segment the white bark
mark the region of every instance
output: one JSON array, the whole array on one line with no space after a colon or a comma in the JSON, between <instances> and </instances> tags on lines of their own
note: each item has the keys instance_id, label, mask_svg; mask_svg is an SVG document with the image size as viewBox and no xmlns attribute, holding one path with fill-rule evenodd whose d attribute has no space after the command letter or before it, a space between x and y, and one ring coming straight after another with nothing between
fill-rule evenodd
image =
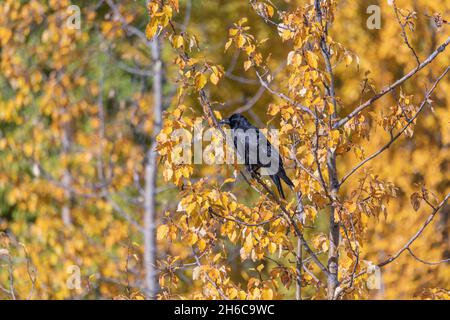
<instances>
[{"instance_id":1,"label":"white bark","mask_svg":"<svg viewBox=\"0 0 450 320\"><path fill-rule=\"evenodd\" d=\"M156 210L157 166L157 154L155 150L156 144L156 136L161 129L163 105L162 106L163 96L162 88L163 82L162 65L159 40L156 37L151 43L153 66L153 94L154 126L152 143L148 150L146 155L145 174L145 188L144 211L144 252L145 274L145 283L148 299L155 299L159 289L158 284L156 264L157 255L156 230L157 215Z\"/></svg>"},{"instance_id":2,"label":"white bark","mask_svg":"<svg viewBox=\"0 0 450 320\"><path fill-rule=\"evenodd\" d=\"M62 184L64 188L65 198L65 202L62 209L61 213L61 217L63 222L66 227L72 225L71 208L72 196L73 196L71 191L72 178L68 168L65 168L62 179ZM65 155L69 153L71 145L71 141L69 124L65 124L63 131L62 141L63 153Z\"/></svg>"}]
</instances>

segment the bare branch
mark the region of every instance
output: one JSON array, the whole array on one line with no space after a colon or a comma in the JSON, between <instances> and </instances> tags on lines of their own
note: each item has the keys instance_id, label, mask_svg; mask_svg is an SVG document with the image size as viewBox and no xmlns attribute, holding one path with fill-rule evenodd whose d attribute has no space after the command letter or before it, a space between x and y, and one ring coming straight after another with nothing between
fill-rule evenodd
<instances>
[{"instance_id":1,"label":"bare branch","mask_svg":"<svg viewBox=\"0 0 450 320\"><path fill-rule=\"evenodd\" d=\"M445 42L441 45L426 59L417 67L412 70L404 76L392 84L386 87L378 93L368 100L353 110L351 113L334 124L333 128L336 129L342 126L354 117L364 110L370 106L376 101L406 81L413 76L419 71L432 62L438 55L444 51L450 42L450 37L448 37Z\"/></svg>"},{"instance_id":2,"label":"bare branch","mask_svg":"<svg viewBox=\"0 0 450 320\"><path fill-rule=\"evenodd\" d=\"M398 258L403 252L409 249L411 245L423 232L428 225L432 222L434 218L441 208L445 205L447 201L450 197L450 193L448 193L439 205L434 209L425 222L421 227L407 242L407 243L392 256L386 260L378 264L379 267L382 267L392 262Z\"/></svg>"},{"instance_id":3,"label":"bare branch","mask_svg":"<svg viewBox=\"0 0 450 320\"><path fill-rule=\"evenodd\" d=\"M450 258L448 259L444 259L436 262L432 262L426 261L422 259L421 259L414 254L412 250L408 247L407 250L413 258L422 263L425 264L435 266L433 265L438 265L443 263L450 262Z\"/></svg>"},{"instance_id":4,"label":"bare branch","mask_svg":"<svg viewBox=\"0 0 450 320\"><path fill-rule=\"evenodd\" d=\"M243 106L236 109L233 113L242 113L249 110L250 109L256 104L263 95L266 90L266 88L262 86L261 86L253 97Z\"/></svg>"},{"instance_id":5,"label":"bare branch","mask_svg":"<svg viewBox=\"0 0 450 320\"><path fill-rule=\"evenodd\" d=\"M113 15L115 19L121 23L124 30L129 34L133 35L137 37L144 43L148 46L152 45L151 44L151 41L147 39L147 38L144 32L133 26L128 24L126 20L120 12L120 11L117 5L111 0L105 0L106 2L113 12Z\"/></svg>"},{"instance_id":6,"label":"bare branch","mask_svg":"<svg viewBox=\"0 0 450 320\"><path fill-rule=\"evenodd\" d=\"M309 114L311 117L315 119L315 115L314 114L310 109L303 105L295 101L286 95L286 94L276 91L270 87L270 85L267 81L263 79L263 77L259 72L259 71L255 69L256 74L262 86L268 91L272 94L291 104L304 112Z\"/></svg>"},{"instance_id":7,"label":"bare branch","mask_svg":"<svg viewBox=\"0 0 450 320\"><path fill-rule=\"evenodd\" d=\"M419 114L427 104L431 95L434 91L441 79L447 74L450 69L448 66L445 71L439 76L430 89L426 94L418 110L413 117L408 120L406 124L395 136L391 136L391 138L388 143L387 143L377 151L367 158L362 161L348 172L341 180L340 185L341 185L353 174L360 168L368 162L377 157L391 146L406 130L414 121L418 116Z\"/></svg>"},{"instance_id":8,"label":"bare branch","mask_svg":"<svg viewBox=\"0 0 450 320\"><path fill-rule=\"evenodd\" d=\"M26 260L26 264L27 274L29 279L31 283L31 288L28 295L27 300L31 300L33 296L36 286L36 268L32 261L32 260L24 244L20 243L19 245L23 248Z\"/></svg>"},{"instance_id":9,"label":"bare branch","mask_svg":"<svg viewBox=\"0 0 450 320\"><path fill-rule=\"evenodd\" d=\"M141 69L129 66L126 64L122 62L119 62L118 67L123 70L129 73L137 76L148 77L152 76L153 74L154 73L150 70Z\"/></svg>"},{"instance_id":10,"label":"bare branch","mask_svg":"<svg viewBox=\"0 0 450 320\"><path fill-rule=\"evenodd\" d=\"M401 13L399 9L397 8L396 3L397 2L393 1L393 6L395 15L398 22L401 28L401 34L404 41L408 48L410 49L414 56L417 62L418 68L420 65L420 60L415 50L411 45L407 36L405 29L406 24L408 23L408 19L412 16L413 13L411 12L405 17L406 21L402 24L400 17Z\"/></svg>"},{"instance_id":11,"label":"bare branch","mask_svg":"<svg viewBox=\"0 0 450 320\"><path fill-rule=\"evenodd\" d=\"M105 191L104 196L104 197L111 205L116 212L123 218L128 222L135 227L142 233L144 233L145 229L132 217L112 198L111 194L107 191Z\"/></svg>"},{"instance_id":12,"label":"bare branch","mask_svg":"<svg viewBox=\"0 0 450 320\"><path fill-rule=\"evenodd\" d=\"M259 100L267 89L262 84L261 86L253 97L243 106L235 110L234 113L241 113L250 110ZM273 73L273 78L274 78L284 69L285 65L286 64L281 64Z\"/></svg>"}]
</instances>

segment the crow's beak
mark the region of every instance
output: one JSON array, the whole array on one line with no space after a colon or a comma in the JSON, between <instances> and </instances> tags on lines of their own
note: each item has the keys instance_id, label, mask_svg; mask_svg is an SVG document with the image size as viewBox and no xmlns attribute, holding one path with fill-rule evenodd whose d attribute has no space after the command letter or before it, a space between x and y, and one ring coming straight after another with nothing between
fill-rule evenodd
<instances>
[{"instance_id":1,"label":"crow's beak","mask_svg":"<svg viewBox=\"0 0 450 320\"><path fill-rule=\"evenodd\" d=\"M230 125L230 120L226 118L226 119L221 120L219 123L221 125Z\"/></svg>"}]
</instances>

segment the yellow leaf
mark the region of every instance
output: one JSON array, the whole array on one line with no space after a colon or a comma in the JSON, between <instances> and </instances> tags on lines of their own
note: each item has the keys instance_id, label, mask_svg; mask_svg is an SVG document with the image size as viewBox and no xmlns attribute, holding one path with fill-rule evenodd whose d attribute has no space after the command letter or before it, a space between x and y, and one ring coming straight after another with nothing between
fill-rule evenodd
<instances>
[{"instance_id":1,"label":"yellow leaf","mask_svg":"<svg viewBox=\"0 0 450 320\"><path fill-rule=\"evenodd\" d=\"M290 51L287 58L287 65L301 66L300 65L302 61L302 57L301 54L300 54L295 51Z\"/></svg>"},{"instance_id":2,"label":"yellow leaf","mask_svg":"<svg viewBox=\"0 0 450 320\"><path fill-rule=\"evenodd\" d=\"M173 43L174 48L179 48L183 46L184 44L184 40L182 36L175 36L172 43Z\"/></svg>"},{"instance_id":3,"label":"yellow leaf","mask_svg":"<svg viewBox=\"0 0 450 320\"><path fill-rule=\"evenodd\" d=\"M202 267L198 266L193 269L193 273L192 276L193 280L198 280L201 272L202 271Z\"/></svg>"},{"instance_id":4,"label":"yellow leaf","mask_svg":"<svg viewBox=\"0 0 450 320\"><path fill-rule=\"evenodd\" d=\"M166 225L162 225L158 227L157 232L157 240L161 240L166 239L169 231L169 227Z\"/></svg>"},{"instance_id":5,"label":"yellow leaf","mask_svg":"<svg viewBox=\"0 0 450 320\"><path fill-rule=\"evenodd\" d=\"M235 28L231 28L229 31L229 35L232 36L236 36L238 33L239 29Z\"/></svg>"},{"instance_id":6,"label":"yellow leaf","mask_svg":"<svg viewBox=\"0 0 450 320\"><path fill-rule=\"evenodd\" d=\"M178 12L179 10L179 0L169 0L169 2L174 9Z\"/></svg>"},{"instance_id":7,"label":"yellow leaf","mask_svg":"<svg viewBox=\"0 0 450 320\"><path fill-rule=\"evenodd\" d=\"M158 29L158 25L157 24L149 23L146 28L145 33L148 39L152 39L155 35Z\"/></svg>"},{"instance_id":8,"label":"yellow leaf","mask_svg":"<svg viewBox=\"0 0 450 320\"><path fill-rule=\"evenodd\" d=\"M166 167L163 172L163 176L165 181L167 182L171 180L170 179L173 177L173 171L171 167Z\"/></svg>"},{"instance_id":9,"label":"yellow leaf","mask_svg":"<svg viewBox=\"0 0 450 320\"><path fill-rule=\"evenodd\" d=\"M331 133L331 137L334 143L337 144L337 142L339 142L340 133L339 130L332 130Z\"/></svg>"},{"instance_id":10,"label":"yellow leaf","mask_svg":"<svg viewBox=\"0 0 450 320\"><path fill-rule=\"evenodd\" d=\"M268 16L271 17L274 15L274 8L272 6L268 5L266 5L267 13Z\"/></svg>"},{"instance_id":11,"label":"yellow leaf","mask_svg":"<svg viewBox=\"0 0 450 320\"><path fill-rule=\"evenodd\" d=\"M245 37L241 34L240 33L237 37L236 42L238 48L242 48L245 45L246 41Z\"/></svg>"},{"instance_id":12,"label":"yellow leaf","mask_svg":"<svg viewBox=\"0 0 450 320\"><path fill-rule=\"evenodd\" d=\"M204 239L200 239L197 243L198 249L199 247L200 252L203 252L205 250L206 246L206 241Z\"/></svg>"},{"instance_id":13,"label":"yellow leaf","mask_svg":"<svg viewBox=\"0 0 450 320\"><path fill-rule=\"evenodd\" d=\"M345 57L345 62L346 66L350 65L352 63L353 59L351 55L347 54Z\"/></svg>"},{"instance_id":14,"label":"yellow leaf","mask_svg":"<svg viewBox=\"0 0 450 320\"><path fill-rule=\"evenodd\" d=\"M280 106L275 104L271 104L269 107L268 112L269 115L274 116L280 112Z\"/></svg>"},{"instance_id":15,"label":"yellow leaf","mask_svg":"<svg viewBox=\"0 0 450 320\"><path fill-rule=\"evenodd\" d=\"M312 243L315 249L324 251L324 252L328 251L328 240L326 236L327 235L321 234L317 234L319 235L315 235L312 240Z\"/></svg>"},{"instance_id":16,"label":"yellow leaf","mask_svg":"<svg viewBox=\"0 0 450 320\"><path fill-rule=\"evenodd\" d=\"M225 47L225 51L227 51L231 45L232 43L232 39L230 39L226 42Z\"/></svg>"},{"instance_id":17,"label":"yellow leaf","mask_svg":"<svg viewBox=\"0 0 450 320\"><path fill-rule=\"evenodd\" d=\"M242 25L246 23L248 20L246 17L241 18L238 22L238 25Z\"/></svg>"},{"instance_id":18,"label":"yellow leaf","mask_svg":"<svg viewBox=\"0 0 450 320\"><path fill-rule=\"evenodd\" d=\"M244 62L244 68L246 72L252 65L252 62L249 60L248 60Z\"/></svg>"},{"instance_id":19,"label":"yellow leaf","mask_svg":"<svg viewBox=\"0 0 450 320\"><path fill-rule=\"evenodd\" d=\"M264 288L262 291L262 295L261 295L263 300L272 300L273 298L273 293L272 289L268 288Z\"/></svg>"},{"instance_id":20,"label":"yellow leaf","mask_svg":"<svg viewBox=\"0 0 450 320\"><path fill-rule=\"evenodd\" d=\"M220 80L220 78L214 73L212 73L210 77L210 80L212 84L217 85Z\"/></svg>"},{"instance_id":21,"label":"yellow leaf","mask_svg":"<svg viewBox=\"0 0 450 320\"><path fill-rule=\"evenodd\" d=\"M318 65L318 57L312 52L311 51L307 51L306 54L306 59L309 66L315 69L317 69Z\"/></svg>"},{"instance_id":22,"label":"yellow leaf","mask_svg":"<svg viewBox=\"0 0 450 320\"><path fill-rule=\"evenodd\" d=\"M189 215L190 214L196 209L196 204L197 203L193 202L191 203L187 206L186 211Z\"/></svg>"},{"instance_id":23,"label":"yellow leaf","mask_svg":"<svg viewBox=\"0 0 450 320\"><path fill-rule=\"evenodd\" d=\"M308 153L305 158L307 166L311 166L314 163L315 159L313 154L312 153Z\"/></svg>"},{"instance_id":24,"label":"yellow leaf","mask_svg":"<svg viewBox=\"0 0 450 320\"><path fill-rule=\"evenodd\" d=\"M205 76L201 73L198 73L195 78L195 85L198 90L199 90L203 89L207 82L207 80Z\"/></svg>"},{"instance_id":25,"label":"yellow leaf","mask_svg":"<svg viewBox=\"0 0 450 320\"><path fill-rule=\"evenodd\" d=\"M353 213L357 208L357 204L353 202L346 202L344 205L344 207L349 211L347 212Z\"/></svg>"},{"instance_id":26,"label":"yellow leaf","mask_svg":"<svg viewBox=\"0 0 450 320\"><path fill-rule=\"evenodd\" d=\"M233 288L229 288L227 291L227 296L228 294L229 299L233 299L237 297L238 296L238 292L237 289Z\"/></svg>"},{"instance_id":27,"label":"yellow leaf","mask_svg":"<svg viewBox=\"0 0 450 320\"><path fill-rule=\"evenodd\" d=\"M232 202L229 204L229 208L231 212L235 212L237 208L237 204L236 202Z\"/></svg>"},{"instance_id":28,"label":"yellow leaf","mask_svg":"<svg viewBox=\"0 0 450 320\"><path fill-rule=\"evenodd\" d=\"M244 246L243 248L246 253L250 253L253 248L253 240L251 234L252 233L249 233L246 238L245 241Z\"/></svg>"},{"instance_id":29,"label":"yellow leaf","mask_svg":"<svg viewBox=\"0 0 450 320\"><path fill-rule=\"evenodd\" d=\"M193 233L191 233L187 238L187 240L186 238L188 244L192 246L193 245L197 242L198 238L197 234Z\"/></svg>"},{"instance_id":30,"label":"yellow leaf","mask_svg":"<svg viewBox=\"0 0 450 320\"><path fill-rule=\"evenodd\" d=\"M235 182L235 178L227 178L222 184L222 186L228 183L234 183Z\"/></svg>"}]
</instances>

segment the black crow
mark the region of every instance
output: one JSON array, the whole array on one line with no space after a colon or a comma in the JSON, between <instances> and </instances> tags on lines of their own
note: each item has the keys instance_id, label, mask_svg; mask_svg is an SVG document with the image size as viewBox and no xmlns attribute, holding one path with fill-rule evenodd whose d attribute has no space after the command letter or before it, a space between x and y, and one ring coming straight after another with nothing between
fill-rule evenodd
<instances>
[{"instance_id":1,"label":"black crow","mask_svg":"<svg viewBox=\"0 0 450 320\"><path fill-rule=\"evenodd\" d=\"M245 164L250 173L257 174L258 169L263 168L275 184L281 197L285 199L280 177L292 190L294 186L292 182L286 174L281 157L277 151L266 138L262 132L248 121L245 117L240 114L233 114L228 118L220 121L220 125L229 125L231 129L231 134L234 146L237 152L239 161Z\"/></svg>"}]
</instances>

